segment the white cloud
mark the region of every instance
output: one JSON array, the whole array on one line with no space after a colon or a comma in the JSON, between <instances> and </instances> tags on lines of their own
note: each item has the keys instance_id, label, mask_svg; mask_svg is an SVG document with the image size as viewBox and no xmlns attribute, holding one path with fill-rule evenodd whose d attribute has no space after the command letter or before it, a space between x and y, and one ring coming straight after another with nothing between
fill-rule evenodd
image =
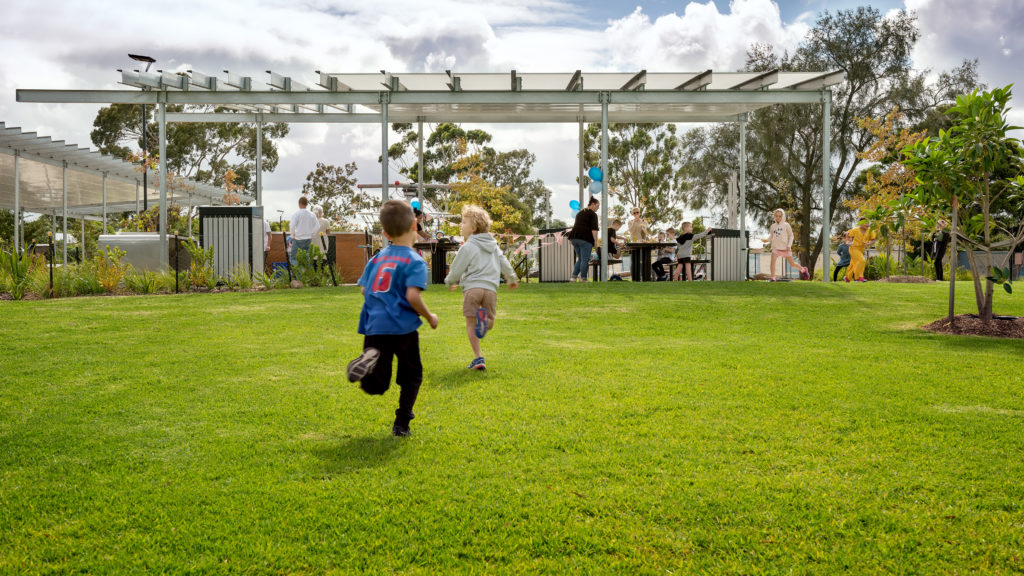
<instances>
[{"instance_id":1,"label":"white cloud","mask_svg":"<svg viewBox=\"0 0 1024 576\"><path fill-rule=\"evenodd\" d=\"M676 2L677 12L659 15L627 3L603 25L594 23L589 6L579 1L533 0L487 3L464 0L379 0L310 0L301 4L282 0L152 3L126 9L122 1L69 2L50 0L16 0L5 2L0 38L0 122L87 146L96 105L43 105L15 103L15 88L119 88L116 67L133 67L128 52L153 55L160 69L193 69L215 75L226 69L263 81L268 68L310 85L316 82L314 70L341 72L412 71L508 72L637 71L733 70L743 66L746 51L753 42L769 42L781 50L793 50L804 36L814 15L807 13L784 23L775 2L764 0L713 2ZM1020 79L1013 58L1021 52L1024 0L982 0L966 3L949 0L906 0L908 8L918 10L922 36L914 61L940 71L956 66L965 58L980 57L982 79L991 85L1003 85ZM266 206L291 211L305 177L317 161L339 164L357 161L360 182L379 182L380 127L372 124L344 125L294 124L288 139L280 144L281 158L277 171L264 177ZM577 147L576 125L486 125L499 149L526 147L538 156L534 174L554 189L556 217L568 218L568 201L576 197Z\"/></svg>"}]
</instances>

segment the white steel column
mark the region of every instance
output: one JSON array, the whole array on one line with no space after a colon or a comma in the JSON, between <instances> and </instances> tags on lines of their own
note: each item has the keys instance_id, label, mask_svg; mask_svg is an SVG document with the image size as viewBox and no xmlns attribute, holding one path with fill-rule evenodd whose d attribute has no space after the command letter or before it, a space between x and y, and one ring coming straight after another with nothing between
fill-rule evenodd
<instances>
[{"instance_id":1,"label":"white steel column","mask_svg":"<svg viewBox=\"0 0 1024 576\"><path fill-rule=\"evenodd\" d=\"M137 217L139 214L140 204L139 206L140 198L140 184L137 180L136 183L136 213Z\"/></svg>"},{"instance_id":2,"label":"white steel column","mask_svg":"<svg viewBox=\"0 0 1024 576\"><path fill-rule=\"evenodd\" d=\"M822 270L823 282L830 282L831 274L830 246L831 234L830 206L831 188L830 172L831 166L830 142L831 136L831 90L822 91L823 114L822 155L823 160L822 179L823 210L822 221L822 245L823 265Z\"/></svg>"},{"instance_id":3,"label":"white steel column","mask_svg":"<svg viewBox=\"0 0 1024 576\"><path fill-rule=\"evenodd\" d=\"M103 174L102 201L102 233L105 234L107 233L107 174L105 171Z\"/></svg>"},{"instance_id":4,"label":"white steel column","mask_svg":"<svg viewBox=\"0 0 1024 576\"><path fill-rule=\"evenodd\" d=\"M16 148L14 151L14 244L15 254L20 254L20 218L21 214L20 209L20 193L19 170L19 161L20 153Z\"/></svg>"},{"instance_id":5,"label":"white steel column","mask_svg":"<svg viewBox=\"0 0 1024 576\"><path fill-rule=\"evenodd\" d=\"M424 198L424 184L423 131L423 122L421 117L418 121L418 159L417 190L417 196L420 202L421 210L425 211Z\"/></svg>"},{"instance_id":6,"label":"white steel column","mask_svg":"<svg viewBox=\"0 0 1024 576\"><path fill-rule=\"evenodd\" d=\"M386 202L389 196L388 185L389 172L388 168L389 164L388 145L388 109L389 95L386 93L380 93L380 100L381 110L382 150L381 162L382 168L382 177L381 181L382 185L381 200L382 205Z\"/></svg>"},{"instance_id":7,"label":"white steel column","mask_svg":"<svg viewBox=\"0 0 1024 576\"><path fill-rule=\"evenodd\" d=\"M579 148L578 177L578 187L579 201L581 208L585 207L585 196L584 192L585 188L584 179L584 175L586 170L585 165L584 123L582 117L579 118L579 131L578 144Z\"/></svg>"},{"instance_id":8,"label":"white steel column","mask_svg":"<svg viewBox=\"0 0 1024 576\"><path fill-rule=\"evenodd\" d=\"M256 124L256 180L255 185L256 205L263 206L262 195L262 128L263 124L262 117L263 115L261 111L257 116L258 120Z\"/></svg>"},{"instance_id":9,"label":"white steel column","mask_svg":"<svg viewBox=\"0 0 1024 576\"><path fill-rule=\"evenodd\" d=\"M162 92L159 104L159 137L160 169L160 215L159 226L160 248L160 264L162 269L166 269L169 263L168 258L167 227L167 173L168 169L166 155L166 92Z\"/></svg>"},{"instance_id":10,"label":"white steel column","mask_svg":"<svg viewBox=\"0 0 1024 576\"><path fill-rule=\"evenodd\" d=\"M62 187L63 205L62 214L63 222L62 227L63 233L62 242L63 264L67 266L67 237L68 233L67 228L67 210L68 206L67 193L67 161L62 161Z\"/></svg>"},{"instance_id":11,"label":"white steel column","mask_svg":"<svg viewBox=\"0 0 1024 576\"><path fill-rule=\"evenodd\" d=\"M81 220L81 233L80 242L81 252L80 250L81 263L85 263L86 259L86 244L85 240L86 228L86 219L83 213Z\"/></svg>"},{"instance_id":12,"label":"white steel column","mask_svg":"<svg viewBox=\"0 0 1024 576\"><path fill-rule=\"evenodd\" d=\"M602 182L601 215L600 234L603 239L600 252L601 265L599 274L602 281L608 281L608 246L607 231L608 227L607 216L610 193L608 166L608 103L611 93L605 92L601 94L602 116L601 162Z\"/></svg>"},{"instance_id":13,"label":"white steel column","mask_svg":"<svg viewBox=\"0 0 1024 576\"><path fill-rule=\"evenodd\" d=\"M746 174L746 132L747 114L743 112L740 116L739 126L740 124L739 183L739 212L740 234L741 258L741 273L744 279L746 279L749 260L749 241L746 236L747 232L746 219L746 193L747 189Z\"/></svg>"}]
</instances>

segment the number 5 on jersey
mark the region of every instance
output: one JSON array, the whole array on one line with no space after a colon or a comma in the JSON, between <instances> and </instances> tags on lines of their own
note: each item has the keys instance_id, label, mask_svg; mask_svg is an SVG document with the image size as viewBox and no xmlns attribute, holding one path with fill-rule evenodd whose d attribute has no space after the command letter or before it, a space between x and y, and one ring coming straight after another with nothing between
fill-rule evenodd
<instances>
[{"instance_id":1,"label":"number 5 on jersey","mask_svg":"<svg viewBox=\"0 0 1024 576\"><path fill-rule=\"evenodd\" d=\"M371 289L375 292L388 292L390 288L392 278L392 274L398 263L390 262L380 264Z\"/></svg>"}]
</instances>

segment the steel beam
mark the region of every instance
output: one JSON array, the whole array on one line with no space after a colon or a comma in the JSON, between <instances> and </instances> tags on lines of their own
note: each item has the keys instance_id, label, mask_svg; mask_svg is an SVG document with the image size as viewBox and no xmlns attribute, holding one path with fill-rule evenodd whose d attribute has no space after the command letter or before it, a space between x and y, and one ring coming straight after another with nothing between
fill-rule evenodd
<instances>
[{"instance_id":1,"label":"steel beam","mask_svg":"<svg viewBox=\"0 0 1024 576\"><path fill-rule=\"evenodd\" d=\"M830 149L831 129L831 90L822 90L821 97L823 108L822 161L822 184L823 210L822 223L823 265L822 269L823 277L823 282L830 282L831 275L830 270L831 266L830 253L831 229L830 209L831 191L831 153Z\"/></svg>"},{"instance_id":2,"label":"steel beam","mask_svg":"<svg viewBox=\"0 0 1024 576\"><path fill-rule=\"evenodd\" d=\"M160 249L160 261L161 269L166 269L168 265L167 220L167 173L166 142L167 138L166 123L166 102L159 102L159 127L160 181L160 219L159 223Z\"/></svg>"}]
</instances>

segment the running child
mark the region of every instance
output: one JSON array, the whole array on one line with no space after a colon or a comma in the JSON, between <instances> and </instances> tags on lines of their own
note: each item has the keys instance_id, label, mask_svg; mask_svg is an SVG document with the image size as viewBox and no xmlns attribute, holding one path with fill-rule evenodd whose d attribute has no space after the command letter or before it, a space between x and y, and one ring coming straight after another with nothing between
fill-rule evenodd
<instances>
[{"instance_id":1,"label":"running child","mask_svg":"<svg viewBox=\"0 0 1024 576\"><path fill-rule=\"evenodd\" d=\"M422 368L417 330L422 323L420 316L426 318L432 329L437 329L438 317L429 311L421 296L427 285L427 265L412 247L417 237L416 219L410 205L400 200L388 200L380 209L380 219L384 234L392 243L377 254L368 262L359 281L364 299L357 331L364 336L363 353L348 364L347 375L350 382L361 381L361 387L367 394L382 395L390 386L393 359L397 357L396 383L401 389L392 434L401 437L410 435L409 423L414 417L413 409L422 380Z\"/></svg>"},{"instance_id":2,"label":"running child","mask_svg":"<svg viewBox=\"0 0 1024 576\"><path fill-rule=\"evenodd\" d=\"M492 222L486 210L474 205L465 205L462 210L461 234L466 239L452 262L445 283L453 291L461 284L463 291L463 314L465 318L467 335L475 357L467 368L471 370L486 370L485 361L481 351L480 340L493 328L496 315L497 290L501 275L505 277L510 289L516 289L519 285L513 269L489 231Z\"/></svg>"},{"instance_id":3,"label":"running child","mask_svg":"<svg viewBox=\"0 0 1024 576\"><path fill-rule=\"evenodd\" d=\"M791 266L800 270L800 278L804 280L810 279L807 268L798 264L793 257L791 248L795 238L791 227L785 220L785 212L781 209L776 209L773 213L775 224L771 225L769 237L761 240L766 243L771 242L771 254L770 267L771 281L776 281L775 269L777 259L782 258L789 262Z\"/></svg>"},{"instance_id":4,"label":"running child","mask_svg":"<svg viewBox=\"0 0 1024 576\"><path fill-rule=\"evenodd\" d=\"M875 243L877 236L876 232L870 229L870 225L867 219L863 218L858 220L858 227L849 230L846 234L851 238L852 242L850 248L851 263L844 277L845 282L855 281L858 282L866 282L864 275L866 264L866 259L865 255L866 249Z\"/></svg>"}]
</instances>

